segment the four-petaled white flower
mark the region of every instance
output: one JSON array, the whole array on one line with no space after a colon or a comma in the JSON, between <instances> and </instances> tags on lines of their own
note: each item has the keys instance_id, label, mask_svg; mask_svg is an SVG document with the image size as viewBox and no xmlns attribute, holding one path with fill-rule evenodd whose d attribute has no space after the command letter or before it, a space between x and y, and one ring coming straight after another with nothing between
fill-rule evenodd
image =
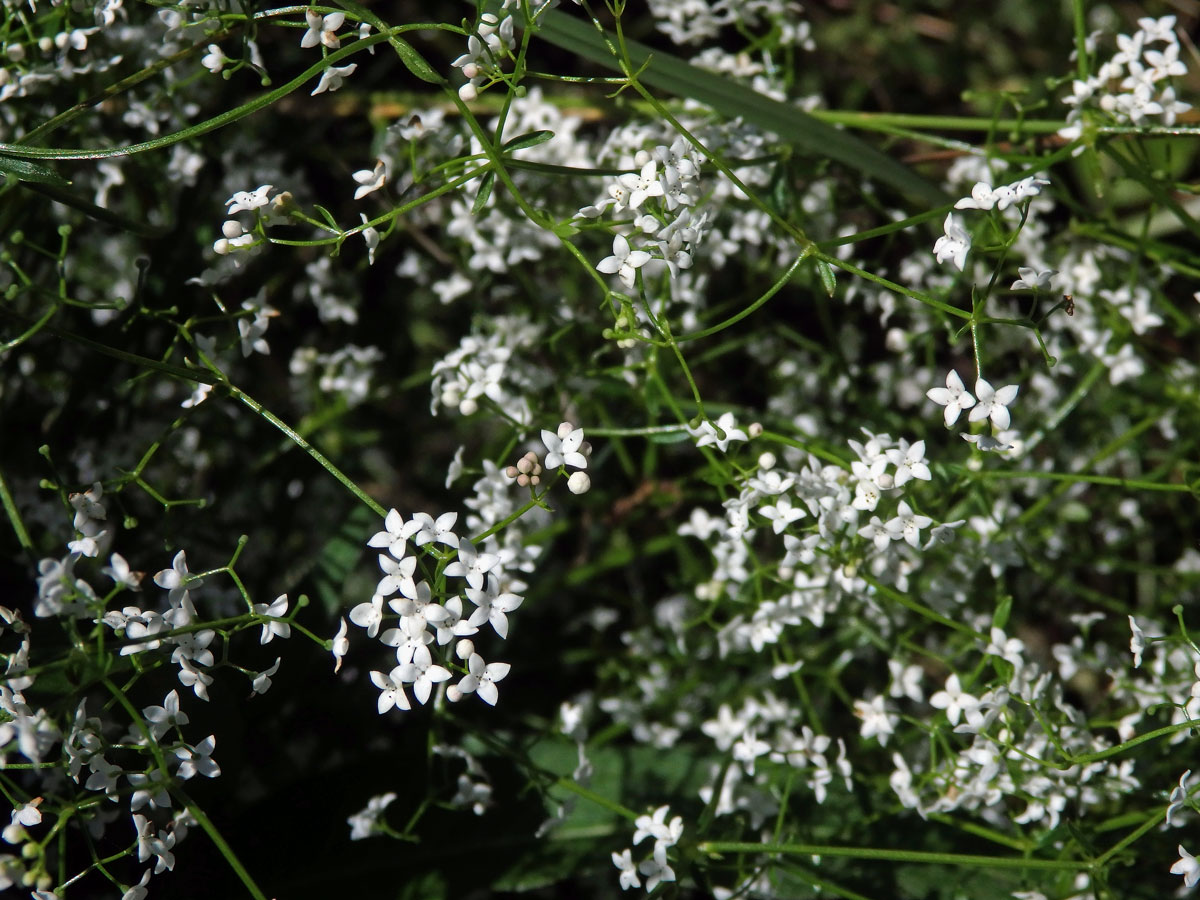
<instances>
[{"instance_id":1,"label":"four-petaled white flower","mask_svg":"<svg viewBox=\"0 0 1200 900\"><path fill-rule=\"evenodd\" d=\"M468 620L469 624L476 627L489 623L501 638L507 638L508 624L506 613L517 609L524 601L520 595L509 592L501 592L499 582L495 575L489 575L486 589L467 588L466 593L468 599L478 607Z\"/></svg>"},{"instance_id":2,"label":"four-petaled white flower","mask_svg":"<svg viewBox=\"0 0 1200 900\"><path fill-rule=\"evenodd\" d=\"M897 448L893 448L886 451L887 458L897 467L893 477L893 486L898 488L913 479L930 481L933 477L925 459L925 442L921 440L909 446L906 440L901 439Z\"/></svg>"},{"instance_id":3,"label":"four-petaled white flower","mask_svg":"<svg viewBox=\"0 0 1200 900\"><path fill-rule=\"evenodd\" d=\"M425 704L430 697L433 684L448 680L451 676L450 671L440 665L433 663L428 646L423 645L415 649L411 662L398 667L400 680L413 685L413 694L421 704Z\"/></svg>"},{"instance_id":4,"label":"four-petaled white flower","mask_svg":"<svg viewBox=\"0 0 1200 900\"><path fill-rule=\"evenodd\" d=\"M547 450L545 462L546 469L556 469L565 464L578 469L587 469L587 459L581 449L584 439L584 429L573 427L570 423L564 422L559 425L557 434L544 429L540 433Z\"/></svg>"},{"instance_id":5,"label":"four-petaled white flower","mask_svg":"<svg viewBox=\"0 0 1200 900\"><path fill-rule=\"evenodd\" d=\"M632 860L630 848L625 848L621 854L613 852L611 856L613 863L620 871L620 885L623 891L633 887L641 887L637 872L637 868Z\"/></svg>"},{"instance_id":6,"label":"four-petaled white flower","mask_svg":"<svg viewBox=\"0 0 1200 900\"><path fill-rule=\"evenodd\" d=\"M310 8L306 13L307 30L301 41L301 47L307 49L322 44L331 49L336 49L340 48L340 42L336 34L337 30L341 28L345 19L345 14L341 12L335 12L323 16Z\"/></svg>"},{"instance_id":7,"label":"four-petaled white flower","mask_svg":"<svg viewBox=\"0 0 1200 900\"><path fill-rule=\"evenodd\" d=\"M952 674L947 678L945 689L934 694L929 701L931 706L938 709L944 709L948 719L952 725L957 724L962 713L967 710L973 710L979 706L979 702L976 698L962 690L957 674Z\"/></svg>"},{"instance_id":8,"label":"four-petaled white flower","mask_svg":"<svg viewBox=\"0 0 1200 900\"><path fill-rule=\"evenodd\" d=\"M290 637L291 630L289 622L265 621L261 625L260 644L267 644L276 636L286 639ZM281 618L286 615L288 606L288 599L286 594L282 594L270 604L253 604L253 612L260 616L268 616Z\"/></svg>"},{"instance_id":9,"label":"four-petaled white flower","mask_svg":"<svg viewBox=\"0 0 1200 900\"><path fill-rule=\"evenodd\" d=\"M622 235L618 234L614 237L613 246L613 255L602 259L597 265L597 270L602 273L609 274L616 273L627 289L633 289L635 282L637 270L651 260L650 254L642 250L632 250L627 239Z\"/></svg>"},{"instance_id":10,"label":"four-petaled white flower","mask_svg":"<svg viewBox=\"0 0 1200 900\"><path fill-rule=\"evenodd\" d=\"M944 225L945 234L935 242L933 252L939 264L949 258L961 272L965 266L965 260L971 246L971 238L956 217L951 212L946 218Z\"/></svg>"},{"instance_id":11,"label":"four-petaled white flower","mask_svg":"<svg viewBox=\"0 0 1200 900\"><path fill-rule=\"evenodd\" d=\"M955 423L962 412L975 406L976 400L965 388L961 379L954 369L946 375L946 388L935 387L926 392L926 396L932 401L945 407L944 414L944 421L947 428Z\"/></svg>"},{"instance_id":12,"label":"four-petaled white flower","mask_svg":"<svg viewBox=\"0 0 1200 900\"><path fill-rule=\"evenodd\" d=\"M1177 848L1181 858L1173 864L1170 870L1170 874L1182 875L1184 879L1184 887L1189 888L1194 887L1200 880L1200 862L1180 844Z\"/></svg>"},{"instance_id":13,"label":"four-petaled white flower","mask_svg":"<svg viewBox=\"0 0 1200 900\"><path fill-rule=\"evenodd\" d=\"M726 412L719 417L715 424L707 419L703 420L698 427L694 429L689 425L686 430L695 439L697 448L714 444L723 452L727 451L729 444L733 441L749 441L748 434L737 426L732 412Z\"/></svg>"},{"instance_id":14,"label":"four-petaled white flower","mask_svg":"<svg viewBox=\"0 0 1200 900\"><path fill-rule=\"evenodd\" d=\"M485 702L494 707L498 699L498 690L495 683L500 681L509 673L511 666L507 663L486 663L483 657L473 652L468 659L468 675L458 682L457 687L462 694L475 693Z\"/></svg>"},{"instance_id":15,"label":"four-petaled white flower","mask_svg":"<svg viewBox=\"0 0 1200 900\"><path fill-rule=\"evenodd\" d=\"M618 179L621 185L629 191L629 197L627 204L630 209L637 209L647 198L661 196L665 193L657 175L657 165L653 159L645 163L638 174L630 173L621 175Z\"/></svg>"},{"instance_id":16,"label":"four-petaled white flower","mask_svg":"<svg viewBox=\"0 0 1200 900\"><path fill-rule=\"evenodd\" d=\"M969 414L969 421L973 422L990 419L993 426L1001 432L1009 427L1011 420L1007 407L1014 402L1019 390L1018 385L1008 385L996 390L984 378L978 378L975 385L975 392L978 402Z\"/></svg>"},{"instance_id":17,"label":"four-petaled white flower","mask_svg":"<svg viewBox=\"0 0 1200 900\"><path fill-rule=\"evenodd\" d=\"M902 539L915 548L919 545L921 530L928 527L932 524L932 519L927 516L915 514L906 502L901 500L898 505L897 516L885 523L884 528L893 540Z\"/></svg>"},{"instance_id":18,"label":"four-petaled white flower","mask_svg":"<svg viewBox=\"0 0 1200 900\"><path fill-rule=\"evenodd\" d=\"M444 571L445 575L465 578L470 586L475 589L482 589L485 575L499 564L500 558L496 554L486 553L479 553L473 543L467 538L463 537L459 539L458 552L458 557L447 566Z\"/></svg>"},{"instance_id":19,"label":"four-petaled white flower","mask_svg":"<svg viewBox=\"0 0 1200 900\"><path fill-rule=\"evenodd\" d=\"M357 63L352 63L345 66L331 66L325 69L322 73L317 86L311 93L311 97L328 91L336 91L341 87L344 79L352 74L357 68Z\"/></svg>"},{"instance_id":20,"label":"four-petaled white flower","mask_svg":"<svg viewBox=\"0 0 1200 900\"><path fill-rule=\"evenodd\" d=\"M352 176L359 186L354 192L354 199L358 200L370 193L380 189L385 185L388 179L387 166L383 159L379 159L372 170L359 170L354 172Z\"/></svg>"},{"instance_id":21,"label":"four-petaled white flower","mask_svg":"<svg viewBox=\"0 0 1200 900\"><path fill-rule=\"evenodd\" d=\"M371 681L381 692L377 702L377 707L379 714L383 714L393 707L402 710L411 710L411 705L404 691L402 674L404 667L397 665L388 675L378 671L372 671L370 675Z\"/></svg>"},{"instance_id":22,"label":"four-petaled white flower","mask_svg":"<svg viewBox=\"0 0 1200 900\"><path fill-rule=\"evenodd\" d=\"M1035 269L1024 267L1018 267L1019 278L1011 286L1011 290L1049 290L1051 286L1051 280L1058 272L1052 269L1039 272Z\"/></svg>"}]
</instances>

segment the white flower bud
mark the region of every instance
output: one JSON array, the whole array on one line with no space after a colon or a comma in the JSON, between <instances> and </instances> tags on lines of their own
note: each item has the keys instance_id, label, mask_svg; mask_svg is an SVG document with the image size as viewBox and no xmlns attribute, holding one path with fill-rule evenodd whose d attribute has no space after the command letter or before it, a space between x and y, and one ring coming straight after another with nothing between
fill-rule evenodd
<instances>
[{"instance_id":1,"label":"white flower bud","mask_svg":"<svg viewBox=\"0 0 1200 900\"><path fill-rule=\"evenodd\" d=\"M462 660L467 660L475 652L473 642L467 638L462 638L457 643L455 647L455 653L458 658Z\"/></svg>"},{"instance_id":2,"label":"white flower bud","mask_svg":"<svg viewBox=\"0 0 1200 900\"><path fill-rule=\"evenodd\" d=\"M464 102L472 102L477 98L478 94L476 86L472 82L467 82L459 88L458 94Z\"/></svg>"},{"instance_id":3,"label":"white flower bud","mask_svg":"<svg viewBox=\"0 0 1200 900\"><path fill-rule=\"evenodd\" d=\"M747 426L747 433L750 438L755 438L761 435L764 429L761 423L755 422Z\"/></svg>"},{"instance_id":4,"label":"white flower bud","mask_svg":"<svg viewBox=\"0 0 1200 900\"><path fill-rule=\"evenodd\" d=\"M574 426L568 422L561 422L557 430L557 435L560 439L564 439L574 430Z\"/></svg>"},{"instance_id":5,"label":"white flower bud","mask_svg":"<svg viewBox=\"0 0 1200 900\"><path fill-rule=\"evenodd\" d=\"M222 226L222 232L226 238L233 239L243 235L244 231L240 222L231 219L225 221Z\"/></svg>"},{"instance_id":6,"label":"white flower bud","mask_svg":"<svg viewBox=\"0 0 1200 900\"><path fill-rule=\"evenodd\" d=\"M452 703L460 702L464 696L456 685L451 685L446 689L445 696L446 700Z\"/></svg>"},{"instance_id":7,"label":"white flower bud","mask_svg":"<svg viewBox=\"0 0 1200 900\"><path fill-rule=\"evenodd\" d=\"M570 491L576 494L581 494L587 492L591 486L590 476L584 471L576 471L568 478L568 487Z\"/></svg>"},{"instance_id":8,"label":"white flower bud","mask_svg":"<svg viewBox=\"0 0 1200 900\"><path fill-rule=\"evenodd\" d=\"M758 457L758 464L759 468L765 471L771 470L777 464L777 458L773 453L765 452Z\"/></svg>"}]
</instances>

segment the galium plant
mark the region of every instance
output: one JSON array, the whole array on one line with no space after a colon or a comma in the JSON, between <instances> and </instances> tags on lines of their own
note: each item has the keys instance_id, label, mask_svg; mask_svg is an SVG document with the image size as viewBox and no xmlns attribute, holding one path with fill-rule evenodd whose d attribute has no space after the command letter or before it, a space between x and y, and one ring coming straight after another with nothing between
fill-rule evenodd
<instances>
[{"instance_id":1,"label":"galium plant","mask_svg":"<svg viewBox=\"0 0 1200 900\"><path fill-rule=\"evenodd\" d=\"M1193 20L1075 1L1067 12L1025 4L883 24L894 8L804 9L791 2L389 4L270 7L256 3L4 0L0 236L0 494L8 526L0 623L0 789L9 803L0 885L41 900L105 896L445 896L566 889L572 896L1158 898L1197 885L1193 760L1200 703L1200 649L1190 636L1199 581L1197 311ZM969 70L951 51L982 47Z\"/></svg>"}]
</instances>

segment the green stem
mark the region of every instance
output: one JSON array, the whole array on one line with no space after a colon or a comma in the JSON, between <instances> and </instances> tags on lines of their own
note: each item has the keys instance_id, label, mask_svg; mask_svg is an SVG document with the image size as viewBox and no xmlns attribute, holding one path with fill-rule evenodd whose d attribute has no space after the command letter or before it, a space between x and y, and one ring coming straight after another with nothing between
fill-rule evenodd
<instances>
[{"instance_id":1,"label":"green stem","mask_svg":"<svg viewBox=\"0 0 1200 900\"><path fill-rule=\"evenodd\" d=\"M990 868L1013 869L1032 869L1066 871L1080 871L1093 869L1095 863L1091 861L1033 859L892 849L782 843L778 844L743 842L710 841L697 844L698 852L714 855L726 853L775 854L785 855L835 857Z\"/></svg>"}]
</instances>

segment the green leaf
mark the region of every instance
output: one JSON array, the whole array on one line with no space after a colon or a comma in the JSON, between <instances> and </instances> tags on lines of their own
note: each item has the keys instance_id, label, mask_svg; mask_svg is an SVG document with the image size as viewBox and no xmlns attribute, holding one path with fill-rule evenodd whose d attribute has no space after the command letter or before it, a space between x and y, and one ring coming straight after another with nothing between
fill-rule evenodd
<instances>
[{"instance_id":1,"label":"green leaf","mask_svg":"<svg viewBox=\"0 0 1200 900\"><path fill-rule=\"evenodd\" d=\"M71 182L59 175L48 167L26 160L3 155L0 155L0 174L10 177L23 182L32 182L62 187L70 186Z\"/></svg>"},{"instance_id":2,"label":"green leaf","mask_svg":"<svg viewBox=\"0 0 1200 900\"><path fill-rule=\"evenodd\" d=\"M546 130L538 130L515 137L505 142L502 148L502 152L508 152L535 146L546 142L550 140L555 136L553 131Z\"/></svg>"},{"instance_id":3,"label":"green leaf","mask_svg":"<svg viewBox=\"0 0 1200 900\"><path fill-rule=\"evenodd\" d=\"M890 186L930 206L943 206L953 201L941 189L852 135L820 121L796 108L756 92L725 77L708 72L668 53L656 51L636 41L625 40L631 63L644 85L704 103L729 118L741 118L779 136L812 156L832 159ZM573 54L619 71L620 65L593 26L560 10L548 10L539 15L537 36Z\"/></svg>"},{"instance_id":4,"label":"green leaf","mask_svg":"<svg viewBox=\"0 0 1200 900\"><path fill-rule=\"evenodd\" d=\"M831 265L822 260L816 260L816 267L824 287L829 297L834 297L836 286L836 275Z\"/></svg>"},{"instance_id":5,"label":"green leaf","mask_svg":"<svg viewBox=\"0 0 1200 900\"><path fill-rule=\"evenodd\" d=\"M993 616L992 626L1004 630L1010 617L1013 600L1012 594L1005 593L1001 597Z\"/></svg>"},{"instance_id":6,"label":"green leaf","mask_svg":"<svg viewBox=\"0 0 1200 900\"><path fill-rule=\"evenodd\" d=\"M476 196L472 205L472 213L477 214L485 207L492 193L495 181L495 175L494 171L488 171L482 176Z\"/></svg>"},{"instance_id":7,"label":"green leaf","mask_svg":"<svg viewBox=\"0 0 1200 900\"><path fill-rule=\"evenodd\" d=\"M391 37L390 42L404 65L413 75L428 83L440 85L445 83L443 77L407 42L397 37Z\"/></svg>"},{"instance_id":8,"label":"green leaf","mask_svg":"<svg viewBox=\"0 0 1200 900\"><path fill-rule=\"evenodd\" d=\"M329 225L330 227L341 233L341 229L333 215L324 207L318 204L314 204L313 207Z\"/></svg>"}]
</instances>

